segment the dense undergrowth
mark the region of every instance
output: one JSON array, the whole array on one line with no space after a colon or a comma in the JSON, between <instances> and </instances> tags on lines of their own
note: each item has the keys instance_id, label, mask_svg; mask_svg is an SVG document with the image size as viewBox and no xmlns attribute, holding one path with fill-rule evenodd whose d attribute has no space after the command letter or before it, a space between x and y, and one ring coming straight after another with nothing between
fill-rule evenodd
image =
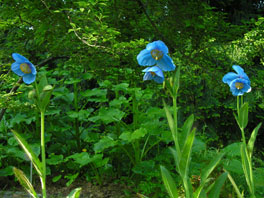
<instances>
[{"instance_id":1,"label":"dense undergrowth","mask_svg":"<svg viewBox=\"0 0 264 198\"><path fill-rule=\"evenodd\" d=\"M13 62L11 54L15 52L24 55L35 65L38 72L36 82L40 83L42 77L46 76L48 81L54 88L45 116L46 161L48 181L56 182L67 180L65 185L69 186L78 178L101 185L105 181L116 181L133 187L133 193L139 193L151 197L167 197L166 191L162 182L159 165L164 165L171 173L177 185L179 193L183 194L184 190L179 176L175 169L174 160L169 149L174 145L164 109L163 99L168 106L174 105L164 84L158 84L152 81L143 81L143 67L139 66L136 57L146 44L156 40L163 40L167 45L176 68L181 67L180 86L178 94L178 123L179 132L189 115L194 114L194 124L196 134L192 150L189 176L194 189L199 186L201 172L219 152L226 151L225 155L210 177L211 181L217 178L225 169L231 173L239 188L248 197L247 185L241 164L240 147L241 135L233 114L236 110L236 100L222 80L223 76L231 70L231 66L235 64L242 66L246 70L251 82L252 91L244 96L244 101L249 103L249 112L248 125L245 131L246 139L250 137L251 132L264 118L264 102L263 98L264 72L263 68L264 46L264 17L260 14L263 9L262 1L248 1L234 6L231 1L224 1L223 6L203 1L144 1L100 0L80 1L76 0L54 1L47 0L39 1L1 0L0 8L0 107L2 114L0 125L0 180L4 181L6 177L15 181L13 166L18 167L29 174L29 163L11 131L16 130L26 139L37 156L40 156L40 117L35 103L28 95L35 85L31 84L17 83L19 77L10 71L10 67ZM264 168L263 131L261 127L257 136L253 158L256 193L258 197L264 197ZM235 190L227 179L221 191L221 197L235 197ZM171 80L173 72L165 74L165 78ZM9 93L16 84L18 88L15 92Z\"/></svg>"}]
</instances>

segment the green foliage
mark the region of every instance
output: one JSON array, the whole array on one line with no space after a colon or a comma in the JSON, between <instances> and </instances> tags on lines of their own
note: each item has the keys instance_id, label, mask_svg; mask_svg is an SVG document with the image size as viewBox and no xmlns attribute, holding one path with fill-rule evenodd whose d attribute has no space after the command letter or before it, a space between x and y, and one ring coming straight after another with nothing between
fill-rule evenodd
<instances>
[{"instance_id":1,"label":"green foliage","mask_svg":"<svg viewBox=\"0 0 264 198\"><path fill-rule=\"evenodd\" d=\"M0 123L0 176L13 176L11 165L18 167L25 172L28 165L23 154L11 133L11 129L17 131L28 144L26 151L30 148L37 159L39 155L40 119L37 113L37 108L46 109L46 119L47 165L54 183L65 178L68 186L78 178L100 182L106 178L114 178L127 177L128 182L139 184L135 189L151 197L165 197L165 190L160 182L159 164L164 164L175 180L176 186L181 186L179 175L173 173L172 159L167 159L171 154L168 149L175 139L169 130L174 130L173 117L168 126L165 118L172 109L168 108L164 113L162 99L170 105L168 94L177 94L179 134L179 148L185 151L178 168L186 172L196 190L199 182L192 178L201 172L219 152L214 148L221 149L227 154L222 159L220 164L233 176L238 185L238 189L246 189L243 173L239 143L229 144L240 141L235 121L232 117L236 104L227 87L221 84L221 79L233 64L239 64L246 70L251 80L252 91L243 99L249 103L241 108L241 113L237 120L240 127L245 128L245 136L249 141L247 147L249 156L252 157L254 147L257 155L253 162L263 158L262 135L256 138L263 115L264 104L263 95L264 72L260 69L264 66L263 51L264 18L259 13L263 13L263 5L261 1L245 1L237 3L230 1L166 1L141 0L137 1L105 0L82 1L78 0L53 1L49 0L37 1L1 0L0 8L0 110L7 109ZM149 41L162 40L168 45L170 54L179 70L173 74L165 73L166 81L166 91L152 82L142 82L142 68L137 65L136 57ZM14 52L19 53L29 58L38 70L37 80L41 84L39 98L43 101L36 106L33 101L37 93L33 91L33 86L17 83L19 78L9 70L13 61L10 55ZM223 185L227 194L230 186L223 183L227 175L216 168L211 177L217 182L205 184L208 196L218 196L217 186ZM256 186L261 184L262 165L256 163L257 167L253 170ZM16 85L20 86L16 91L10 92ZM250 112L249 117L243 117L245 112ZM170 76L177 76L174 82ZM196 128L195 137L192 125ZM79 193L78 189L71 195ZM256 191L261 195L261 189Z\"/></svg>"}]
</instances>

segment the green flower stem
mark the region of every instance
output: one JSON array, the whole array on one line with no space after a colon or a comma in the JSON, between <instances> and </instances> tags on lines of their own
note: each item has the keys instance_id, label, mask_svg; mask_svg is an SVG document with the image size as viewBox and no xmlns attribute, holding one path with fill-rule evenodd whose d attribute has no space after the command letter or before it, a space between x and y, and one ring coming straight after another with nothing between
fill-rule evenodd
<instances>
[{"instance_id":1,"label":"green flower stem","mask_svg":"<svg viewBox=\"0 0 264 198\"><path fill-rule=\"evenodd\" d=\"M239 104L239 96L237 96L237 115L239 116L240 105Z\"/></svg>"},{"instance_id":2,"label":"green flower stem","mask_svg":"<svg viewBox=\"0 0 264 198\"><path fill-rule=\"evenodd\" d=\"M177 113L177 95L176 93L173 97L172 95L173 101L173 111L174 117L173 115L174 119L174 134L173 134L176 150L179 155L180 153L180 149L178 139L178 128L177 115L178 111Z\"/></svg>"},{"instance_id":3,"label":"green flower stem","mask_svg":"<svg viewBox=\"0 0 264 198\"><path fill-rule=\"evenodd\" d=\"M242 139L244 145L245 143L246 149L247 147L245 136L244 128L239 128L241 129Z\"/></svg>"},{"instance_id":4,"label":"green flower stem","mask_svg":"<svg viewBox=\"0 0 264 198\"><path fill-rule=\"evenodd\" d=\"M79 122L78 118L75 118L74 124L75 128L75 135L77 144L77 148L80 152L81 148L80 133L79 126ZM79 112L78 105L78 93L77 84L75 81L74 86L74 104L75 112L77 113Z\"/></svg>"},{"instance_id":5,"label":"green flower stem","mask_svg":"<svg viewBox=\"0 0 264 198\"><path fill-rule=\"evenodd\" d=\"M45 111L41 111L41 149L42 165L42 178L41 176L42 184L42 197L45 198L46 198L46 166L45 149L45 140L44 125Z\"/></svg>"}]
</instances>

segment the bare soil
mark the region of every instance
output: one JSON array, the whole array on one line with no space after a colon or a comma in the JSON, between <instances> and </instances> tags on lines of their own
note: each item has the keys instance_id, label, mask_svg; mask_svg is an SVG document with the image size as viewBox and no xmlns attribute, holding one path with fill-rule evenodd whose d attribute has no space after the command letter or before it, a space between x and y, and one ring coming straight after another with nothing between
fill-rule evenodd
<instances>
[{"instance_id":1,"label":"bare soil","mask_svg":"<svg viewBox=\"0 0 264 198\"><path fill-rule=\"evenodd\" d=\"M74 189L80 187L82 188L81 194L80 198L140 198L134 193L131 192L133 191L123 184L108 183L101 185L95 185L89 182L83 181L76 181L68 187L62 184L64 182L47 185L47 192L48 198L66 198L69 193ZM22 187L20 187L18 183L13 180L11 181L6 178L5 179L0 177L0 198L29 198L29 196ZM41 194L41 190L38 184L36 191Z\"/></svg>"}]
</instances>

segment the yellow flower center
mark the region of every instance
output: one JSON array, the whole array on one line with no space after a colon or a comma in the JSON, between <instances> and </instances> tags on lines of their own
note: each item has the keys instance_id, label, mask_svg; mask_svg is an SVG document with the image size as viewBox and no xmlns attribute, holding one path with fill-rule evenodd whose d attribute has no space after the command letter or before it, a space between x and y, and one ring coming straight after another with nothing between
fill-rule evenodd
<instances>
[{"instance_id":1,"label":"yellow flower center","mask_svg":"<svg viewBox=\"0 0 264 198\"><path fill-rule=\"evenodd\" d=\"M160 60L163 56L163 55L162 51L156 49L152 49L154 50L151 50L151 56L156 60Z\"/></svg>"},{"instance_id":2,"label":"yellow flower center","mask_svg":"<svg viewBox=\"0 0 264 198\"><path fill-rule=\"evenodd\" d=\"M22 63L21 65L20 63L20 68L23 73L27 74L31 73L31 69L30 66L26 63Z\"/></svg>"},{"instance_id":3,"label":"yellow flower center","mask_svg":"<svg viewBox=\"0 0 264 198\"><path fill-rule=\"evenodd\" d=\"M152 72L150 72L153 77L157 74L153 72Z\"/></svg>"},{"instance_id":4,"label":"yellow flower center","mask_svg":"<svg viewBox=\"0 0 264 198\"><path fill-rule=\"evenodd\" d=\"M239 82L237 82L236 81L235 86L237 89L242 89L244 86L244 84Z\"/></svg>"}]
</instances>

